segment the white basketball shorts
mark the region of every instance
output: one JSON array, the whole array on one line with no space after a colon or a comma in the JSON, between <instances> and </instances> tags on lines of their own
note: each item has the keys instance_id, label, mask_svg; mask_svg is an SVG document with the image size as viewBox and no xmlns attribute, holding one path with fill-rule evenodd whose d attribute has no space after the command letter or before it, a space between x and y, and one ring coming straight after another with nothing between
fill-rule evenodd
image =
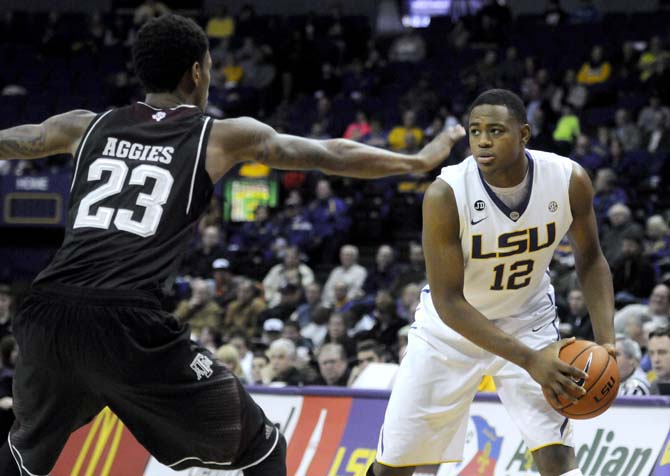
<instances>
[{"instance_id":1,"label":"white basketball shorts","mask_svg":"<svg viewBox=\"0 0 670 476\"><path fill-rule=\"evenodd\" d=\"M551 408L542 393L540 385L522 368L482 349L451 329L439 339L430 333L421 319L417 320L410 331L407 352L398 371L381 430L376 461L390 467L416 466L458 461L462 458L469 416L469 409L479 383L484 375L493 376L499 396L506 410L521 432L525 442L532 451L554 444L572 445L572 431L570 422ZM525 317L500 319L493 322L502 330L514 336L533 349L538 349L558 340L557 322L554 307Z\"/></svg>"}]
</instances>

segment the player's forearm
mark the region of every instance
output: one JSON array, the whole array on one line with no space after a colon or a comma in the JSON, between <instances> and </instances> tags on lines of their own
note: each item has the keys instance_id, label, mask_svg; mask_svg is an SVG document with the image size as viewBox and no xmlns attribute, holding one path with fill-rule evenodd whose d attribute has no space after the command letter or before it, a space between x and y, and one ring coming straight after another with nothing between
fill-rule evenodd
<instances>
[{"instance_id":1,"label":"player's forearm","mask_svg":"<svg viewBox=\"0 0 670 476\"><path fill-rule=\"evenodd\" d=\"M428 164L423 155L413 155L401 154L343 139L320 140L306 139L290 135L278 134L266 142L262 150L254 159L273 168L295 170L319 170L330 175L339 175L367 179L427 170Z\"/></svg>"},{"instance_id":2,"label":"player's forearm","mask_svg":"<svg viewBox=\"0 0 670 476\"><path fill-rule=\"evenodd\" d=\"M517 339L496 327L492 321L487 318L464 299L459 299L452 301L435 302L440 300L434 298L434 303L441 318L451 328L475 344L484 349L518 365L524 369L529 363L534 351Z\"/></svg>"},{"instance_id":3,"label":"player's forearm","mask_svg":"<svg viewBox=\"0 0 670 476\"><path fill-rule=\"evenodd\" d=\"M610 269L602 254L598 253L594 258L581 261L577 260L577 271L589 313L596 341L601 344L608 343L614 344L615 340L613 323L614 307L614 296Z\"/></svg>"},{"instance_id":4,"label":"player's forearm","mask_svg":"<svg viewBox=\"0 0 670 476\"><path fill-rule=\"evenodd\" d=\"M326 159L324 164L329 170L321 169L326 173L334 175L345 175L360 178L374 178L425 171L429 168L425 159L421 154L412 155L393 152L344 139L333 139L322 142L324 146L328 151L328 155L331 160Z\"/></svg>"},{"instance_id":5,"label":"player's forearm","mask_svg":"<svg viewBox=\"0 0 670 476\"><path fill-rule=\"evenodd\" d=\"M44 156L47 143L47 138L46 129L40 125L23 125L0 131L0 159L4 160L17 159L32 159Z\"/></svg>"}]
</instances>

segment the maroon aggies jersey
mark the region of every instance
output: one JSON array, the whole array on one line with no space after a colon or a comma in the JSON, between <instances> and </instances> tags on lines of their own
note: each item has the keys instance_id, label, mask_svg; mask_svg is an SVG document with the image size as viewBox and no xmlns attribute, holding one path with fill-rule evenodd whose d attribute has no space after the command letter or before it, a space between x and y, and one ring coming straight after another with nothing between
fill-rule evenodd
<instances>
[{"instance_id":1,"label":"maroon aggies jersey","mask_svg":"<svg viewBox=\"0 0 670 476\"><path fill-rule=\"evenodd\" d=\"M94 288L137 289L158 291L164 282L175 270L192 233L193 226L210 202L213 185L205 169L206 148L213 120L194 106L184 105L169 109L156 109L144 103L138 103L98 115L89 126L75 155L75 168L71 190L65 239L50 265L36 278L35 284L55 282L67 285Z\"/></svg>"}]
</instances>

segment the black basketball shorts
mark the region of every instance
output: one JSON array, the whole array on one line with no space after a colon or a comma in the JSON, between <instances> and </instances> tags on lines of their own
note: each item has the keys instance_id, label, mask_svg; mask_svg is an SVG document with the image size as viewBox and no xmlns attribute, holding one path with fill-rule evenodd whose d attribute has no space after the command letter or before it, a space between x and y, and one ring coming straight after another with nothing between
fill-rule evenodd
<instances>
[{"instance_id":1,"label":"black basketball shorts","mask_svg":"<svg viewBox=\"0 0 670 476\"><path fill-rule=\"evenodd\" d=\"M52 469L70 434L89 421L107 405L120 418L141 444L160 462L176 470L197 466L214 469L242 468L257 465L272 452L280 438L279 432L268 420L237 379L207 351L190 340L190 330L160 308L158 300L149 293L77 288L55 285L34 288L12 324L19 348L14 385L14 409L17 419L9 438L10 448L23 474L44 475Z\"/></svg>"}]
</instances>

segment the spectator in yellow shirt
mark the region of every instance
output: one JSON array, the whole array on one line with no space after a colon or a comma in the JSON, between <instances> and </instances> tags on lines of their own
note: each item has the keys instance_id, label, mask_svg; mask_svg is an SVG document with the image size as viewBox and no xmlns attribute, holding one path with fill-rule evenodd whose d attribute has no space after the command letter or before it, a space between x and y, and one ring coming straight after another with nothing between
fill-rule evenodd
<instances>
[{"instance_id":1,"label":"spectator in yellow shirt","mask_svg":"<svg viewBox=\"0 0 670 476\"><path fill-rule=\"evenodd\" d=\"M211 39L218 40L218 41L232 37L235 31L235 25L233 17L228 12L227 7L222 6L217 14L211 17L207 24L206 29L207 36Z\"/></svg>"},{"instance_id":2,"label":"spectator in yellow shirt","mask_svg":"<svg viewBox=\"0 0 670 476\"><path fill-rule=\"evenodd\" d=\"M577 76L577 82L586 86L601 84L609 80L612 71L611 64L607 61L603 59L603 50L601 46L597 45L592 49L589 61L582 64Z\"/></svg>"},{"instance_id":3,"label":"spectator in yellow shirt","mask_svg":"<svg viewBox=\"0 0 670 476\"><path fill-rule=\"evenodd\" d=\"M417 150L420 146L423 139L423 132L421 128L415 126L415 121L416 117L415 112L411 110L404 111L402 124L393 128L389 134L388 139L390 148L396 151L400 151L411 152Z\"/></svg>"}]
</instances>

